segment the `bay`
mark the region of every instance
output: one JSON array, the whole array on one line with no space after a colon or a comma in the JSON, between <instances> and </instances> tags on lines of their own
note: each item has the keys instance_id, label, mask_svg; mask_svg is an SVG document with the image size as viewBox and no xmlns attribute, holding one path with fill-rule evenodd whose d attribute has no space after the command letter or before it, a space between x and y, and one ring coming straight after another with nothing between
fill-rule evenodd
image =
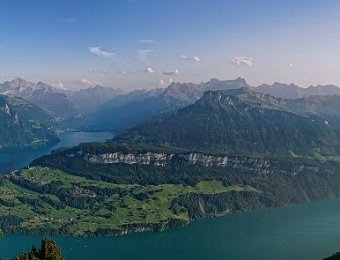
<instances>
[{"instance_id":1,"label":"bay","mask_svg":"<svg viewBox=\"0 0 340 260\"><path fill-rule=\"evenodd\" d=\"M13 170L22 168L28 166L31 161L41 156L48 154L53 150L63 147L69 147L77 145L84 142L93 142L97 141L99 142L104 141L113 137L113 134L109 132L61 132L58 137L61 141L54 145L47 146L36 148L20 148L0 149L0 173L5 173Z\"/></svg>"}]
</instances>

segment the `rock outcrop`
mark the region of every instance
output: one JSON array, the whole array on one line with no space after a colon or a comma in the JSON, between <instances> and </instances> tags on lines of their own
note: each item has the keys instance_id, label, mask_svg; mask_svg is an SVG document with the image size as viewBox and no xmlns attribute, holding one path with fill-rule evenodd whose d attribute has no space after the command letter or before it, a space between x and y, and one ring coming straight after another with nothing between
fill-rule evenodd
<instances>
[{"instance_id":1,"label":"rock outcrop","mask_svg":"<svg viewBox=\"0 0 340 260\"><path fill-rule=\"evenodd\" d=\"M195 165L195 164L202 165L206 167L218 166L219 167L228 167L240 169L251 170L257 170L261 169L264 170L270 166L270 164L268 160L257 158L234 156L218 156L208 155L201 153L190 153L174 154L160 153L148 152L144 154L138 154L115 152L113 153L106 153L97 155L93 155L89 154L84 155L84 160L91 162L89 163L110 164L124 163L127 164L138 164L147 165L164 166L170 163L175 159L181 159L186 161L190 164ZM76 154L67 154L68 157L74 157ZM82 154L82 152L78 150L77 154Z\"/></svg>"}]
</instances>

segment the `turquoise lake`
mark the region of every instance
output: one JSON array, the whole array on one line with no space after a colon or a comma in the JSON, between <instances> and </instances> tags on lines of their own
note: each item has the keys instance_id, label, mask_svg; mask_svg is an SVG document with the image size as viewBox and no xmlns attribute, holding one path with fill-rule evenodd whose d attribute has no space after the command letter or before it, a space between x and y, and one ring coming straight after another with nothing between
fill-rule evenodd
<instances>
[{"instance_id":1,"label":"turquoise lake","mask_svg":"<svg viewBox=\"0 0 340 260\"><path fill-rule=\"evenodd\" d=\"M127 259L162 259L166 260L187 259L297 259L320 259L340 250L340 199L333 199L283 207L262 209L245 213L216 218L205 219L196 221L184 228L170 230L158 233L157 232L134 234L118 237L99 237L87 238L53 237L62 248L63 255L68 259ZM112 137L111 133L95 133L69 132L61 134L61 142L55 146L40 150L13 150L8 153L0 152L0 172L4 172L10 169L26 166L30 160L47 153L59 147L72 146L81 142L96 141L102 141ZM40 245L41 236L29 235L10 235L6 234L0 242L0 256L4 258L17 255L24 250L30 250L32 244Z\"/></svg>"},{"instance_id":2,"label":"turquoise lake","mask_svg":"<svg viewBox=\"0 0 340 260\"><path fill-rule=\"evenodd\" d=\"M33 160L41 156L48 154L53 150L58 148L74 146L84 142L104 141L108 139L112 139L113 134L108 132L63 132L58 136L61 141L57 144L40 148L27 148L5 149L0 149L0 173L8 172L15 169L19 169L27 166Z\"/></svg>"},{"instance_id":3,"label":"turquoise lake","mask_svg":"<svg viewBox=\"0 0 340 260\"><path fill-rule=\"evenodd\" d=\"M54 238L61 247L66 259L122 259L126 260L133 259L162 259L166 260L181 259L295 259L321 259L340 249L340 199L335 199L277 208L269 208L217 218L213 218L196 221L185 228L169 230L164 232L141 233L118 237L104 237L82 238L58 237ZM0 242L0 252L3 257L13 256L25 249L29 250L32 243L39 245L41 237L28 235L5 235Z\"/></svg>"}]
</instances>

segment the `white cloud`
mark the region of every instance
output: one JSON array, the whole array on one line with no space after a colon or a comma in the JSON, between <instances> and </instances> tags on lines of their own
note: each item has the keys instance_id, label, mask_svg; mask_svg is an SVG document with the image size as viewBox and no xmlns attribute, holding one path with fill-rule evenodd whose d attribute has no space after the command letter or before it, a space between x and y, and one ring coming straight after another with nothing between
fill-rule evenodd
<instances>
[{"instance_id":1,"label":"white cloud","mask_svg":"<svg viewBox=\"0 0 340 260\"><path fill-rule=\"evenodd\" d=\"M173 70L175 71L165 71L164 70L163 75L178 75L179 74L179 70L177 69Z\"/></svg>"},{"instance_id":2,"label":"white cloud","mask_svg":"<svg viewBox=\"0 0 340 260\"><path fill-rule=\"evenodd\" d=\"M164 80L162 78L159 82L160 87L161 86L164 86L166 84Z\"/></svg>"},{"instance_id":3,"label":"white cloud","mask_svg":"<svg viewBox=\"0 0 340 260\"><path fill-rule=\"evenodd\" d=\"M197 56L189 57L185 55L180 55L180 58L187 61L192 61L199 62L202 60Z\"/></svg>"},{"instance_id":4,"label":"white cloud","mask_svg":"<svg viewBox=\"0 0 340 260\"><path fill-rule=\"evenodd\" d=\"M288 63L287 65L289 68L293 67L293 64L292 63Z\"/></svg>"},{"instance_id":5,"label":"white cloud","mask_svg":"<svg viewBox=\"0 0 340 260\"><path fill-rule=\"evenodd\" d=\"M116 54L114 53L109 52L105 51L103 51L101 47L90 47L89 49L90 53L91 53L99 57L101 57L113 60L116 59Z\"/></svg>"},{"instance_id":6,"label":"white cloud","mask_svg":"<svg viewBox=\"0 0 340 260\"><path fill-rule=\"evenodd\" d=\"M137 50L137 55L135 56L139 59L144 62L148 62L150 58L155 56L155 51L151 49L139 49L141 50Z\"/></svg>"},{"instance_id":7,"label":"white cloud","mask_svg":"<svg viewBox=\"0 0 340 260\"><path fill-rule=\"evenodd\" d=\"M234 57L231 61L232 64L237 65L243 65L252 66L253 64L253 58L251 57Z\"/></svg>"},{"instance_id":8,"label":"white cloud","mask_svg":"<svg viewBox=\"0 0 340 260\"><path fill-rule=\"evenodd\" d=\"M144 72L147 73L151 74L155 74L156 72L153 68L149 67L145 69Z\"/></svg>"},{"instance_id":9,"label":"white cloud","mask_svg":"<svg viewBox=\"0 0 340 260\"><path fill-rule=\"evenodd\" d=\"M137 41L138 43L145 44L151 44L155 43L155 41L151 39L141 39Z\"/></svg>"},{"instance_id":10,"label":"white cloud","mask_svg":"<svg viewBox=\"0 0 340 260\"><path fill-rule=\"evenodd\" d=\"M197 62L200 62L201 59L199 57L195 56L192 58L192 59Z\"/></svg>"},{"instance_id":11,"label":"white cloud","mask_svg":"<svg viewBox=\"0 0 340 260\"><path fill-rule=\"evenodd\" d=\"M124 70L118 70L117 73L123 75L127 74L128 73Z\"/></svg>"},{"instance_id":12,"label":"white cloud","mask_svg":"<svg viewBox=\"0 0 340 260\"><path fill-rule=\"evenodd\" d=\"M190 58L184 55L180 55L180 58L186 60L190 60Z\"/></svg>"}]
</instances>

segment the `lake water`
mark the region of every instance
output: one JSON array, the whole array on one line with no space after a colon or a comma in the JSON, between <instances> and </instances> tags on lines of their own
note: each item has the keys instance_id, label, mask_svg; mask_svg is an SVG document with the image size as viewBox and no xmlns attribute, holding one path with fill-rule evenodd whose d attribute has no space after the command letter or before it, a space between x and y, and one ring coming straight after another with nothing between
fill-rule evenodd
<instances>
[{"instance_id":1,"label":"lake water","mask_svg":"<svg viewBox=\"0 0 340 260\"><path fill-rule=\"evenodd\" d=\"M53 150L62 147L68 147L77 145L84 142L104 141L113 137L113 134L108 132L64 132L60 133L59 137L61 141L58 144L37 149L32 148L12 149L0 149L0 173L8 172L15 169L19 169L26 166L33 160L43 155L49 154Z\"/></svg>"},{"instance_id":2,"label":"lake water","mask_svg":"<svg viewBox=\"0 0 340 260\"><path fill-rule=\"evenodd\" d=\"M106 259L126 260L133 259L161 259L165 260L190 259L273 259L277 260L282 259L320 259L340 250L340 199L335 199L277 208L270 208L217 218L199 220L184 228L170 230L159 233L155 232L136 234L118 237L81 238L59 237L54 238L61 247L63 253L67 260ZM33 159L59 147L72 146L82 142L95 141L102 141L112 137L111 133L98 133L71 132L61 134L61 142L55 146L38 150L13 150L7 153L0 151L0 172L25 166ZM40 246L41 236L23 235L6 235L0 242L0 255L4 258L17 255L24 250L30 250L32 244Z\"/></svg>"},{"instance_id":3,"label":"lake water","mask_svg":"<svg viewBox=\"0 0 340 260\"><path fill-rule=\"evenodd\" d=\"M245 213L216 218L200 220L184 228L170 230L163 232L133 234L120 237L80 238L60 237L54 238L61 247L66 259L122 259L126 260L133 259L160 259L164 260L185 259L271 259L290 259L307 260L320 259L340 249L340 199L315 202L299 205L295 205L279 208L268 208ZM19 253L25 248L29 249L32 243L39 245L41 237L26 235L5 235L0 242L0 251L2 256L8 257Z\"/></svg>"}]
</instances>

